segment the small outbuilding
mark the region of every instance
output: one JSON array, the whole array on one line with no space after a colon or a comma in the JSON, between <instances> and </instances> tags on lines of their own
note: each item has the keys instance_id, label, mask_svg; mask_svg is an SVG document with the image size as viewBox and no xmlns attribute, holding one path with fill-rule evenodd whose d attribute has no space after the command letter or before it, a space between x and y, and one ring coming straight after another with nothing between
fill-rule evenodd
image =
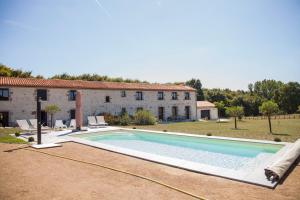
<instances>
[{"instance_id":1,"label":"small outbuilding","mask_svg":"<svg viewBox=\"0 0 300 200\"><path fill-rule=\"evenodd\" d=\"M212 103L208 101L197 101L197 117L198 119L213 120L217 120L218 118L218 110L213 103Z\"/></svg>"}]
</instances>

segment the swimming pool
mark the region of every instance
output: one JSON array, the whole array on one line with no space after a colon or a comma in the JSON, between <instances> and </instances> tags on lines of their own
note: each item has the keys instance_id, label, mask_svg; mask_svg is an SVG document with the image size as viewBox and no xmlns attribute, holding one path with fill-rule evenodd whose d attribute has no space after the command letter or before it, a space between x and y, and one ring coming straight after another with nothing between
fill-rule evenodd
<instances>
[{"instance_id":1,"label":"swimming pool","mask_svg":"<svg viewBox=\"0 0 300 200\"><path fill-rule=\"evenodd\" d=\"M220 138L216 137L194 136L186 134L177 134L138 130L121 129L117 130L105 131L73 135L72 137L74 141L94 146L112 151L145 159L170 165L190 170L238 180L270 187L274 187L276 183L269 182L264 175L264 168L284 149L285 145L271 142L262 142L242 140Z\"/></svg>"}]
</instances>

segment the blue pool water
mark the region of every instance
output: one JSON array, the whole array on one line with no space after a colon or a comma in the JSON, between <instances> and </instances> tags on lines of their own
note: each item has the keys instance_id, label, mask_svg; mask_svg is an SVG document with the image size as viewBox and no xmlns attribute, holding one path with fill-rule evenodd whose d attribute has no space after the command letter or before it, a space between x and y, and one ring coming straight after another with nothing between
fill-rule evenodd
<instances>
[{"instance_id":1,"label":"blue pool water","mask_svg":"<svg viewBox=\"0 0 300 200\"><path fill-rule=\"evenodd\" d=\"M125 130L117 130L115 131L109 131L97 133L82 134L74 136L91 141L138 151L163 156L194 162L225 168L237 170L244 166L252 167L260 164L263 160L267 159L283 147L283 145L238 141L219 139L197 137L176 135L155 133L145 131Z\"/></svg>"}]
</instances>

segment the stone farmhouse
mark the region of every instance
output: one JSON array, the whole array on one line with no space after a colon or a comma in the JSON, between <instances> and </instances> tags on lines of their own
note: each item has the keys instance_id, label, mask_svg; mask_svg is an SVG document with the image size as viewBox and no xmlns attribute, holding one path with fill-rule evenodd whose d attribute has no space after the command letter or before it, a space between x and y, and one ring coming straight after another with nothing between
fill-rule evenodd
<instances>
[{"instance_id":1,"label":"stone farmhouse","mask_svg":"<svg viewBox=\"0 0 300 200\"><path fill-rule=\"evenodd\" d=\"M57 105L61 110L55 114L55 119L60 119L66 122L75 117L75 109L76 91L80 91L82 95L82 101L83 123L87 125L87 116L92 115L97 115L101 113L109 113L113 115L117 115L124 111L128 112L129 115L133 115L136 110L141 109L146 109L153 113L159 121L174 120L197 120L196 91L190 87L182 85L164 84L132 83L113 82L91 81L69 80L44 79L22 78L0 77L0 113L2 120L6 126L14 126L17 119L31 119L36 118L36 98L39 97L42 101L42 121L44 125L48 124L50 118L44 109L47 105Z\"/></svg>"}]
</instances>

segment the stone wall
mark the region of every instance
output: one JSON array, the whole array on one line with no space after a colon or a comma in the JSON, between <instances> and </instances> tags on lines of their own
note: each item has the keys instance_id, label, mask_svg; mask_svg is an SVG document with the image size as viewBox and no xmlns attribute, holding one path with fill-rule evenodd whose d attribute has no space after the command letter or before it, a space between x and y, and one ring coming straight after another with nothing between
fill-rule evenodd
<instances>
[{"instance_id":1,"label":"stone wall","mask_svg":"<svg viewBox=\"0 0 300 200\"><path fill-rule=\"evenodd\" d=\"M178 100L172 100L171 95L172 91L164 91L164 100L157 100L157 91L143 91L144 100L136 100L135 95L137 91L130 90L126 90L126 97L121 97L121 90L99 90L83 89L85 90L80 90L82 95L82 101L83 121L85 125L87 122L87 116L92 115L96 115L103 112L110 113L117 116L121 111L122 108L126 108L126 111L131 115L135 112L137 108L141 107L151 111L158 118L158 107L164 107L165 111L165 119L172 115L172 106L178 106L178 116L185 116L185 106L190 106L190 115L192 120L197 119L195 92L190 92L191 100L184 100L184 91L178 91ZM11 125L14 125L17 119L29 119L36 118L36 88L26 88L10 87L10 101L0 101L0 111L9 111L9 120ZM47 101L42 101L42 109L44 109L46 105L55 104L62 110L55 114L55 119L61 119L66 121L70 120L70 110L75 108L75 101L68 101L68 92L70 89L47 88ZM106 104L105 100L106 96L110 96L110 102ZM48 116L48 121L50 120L50 116Z\"/></svg>"}]
</instances>

